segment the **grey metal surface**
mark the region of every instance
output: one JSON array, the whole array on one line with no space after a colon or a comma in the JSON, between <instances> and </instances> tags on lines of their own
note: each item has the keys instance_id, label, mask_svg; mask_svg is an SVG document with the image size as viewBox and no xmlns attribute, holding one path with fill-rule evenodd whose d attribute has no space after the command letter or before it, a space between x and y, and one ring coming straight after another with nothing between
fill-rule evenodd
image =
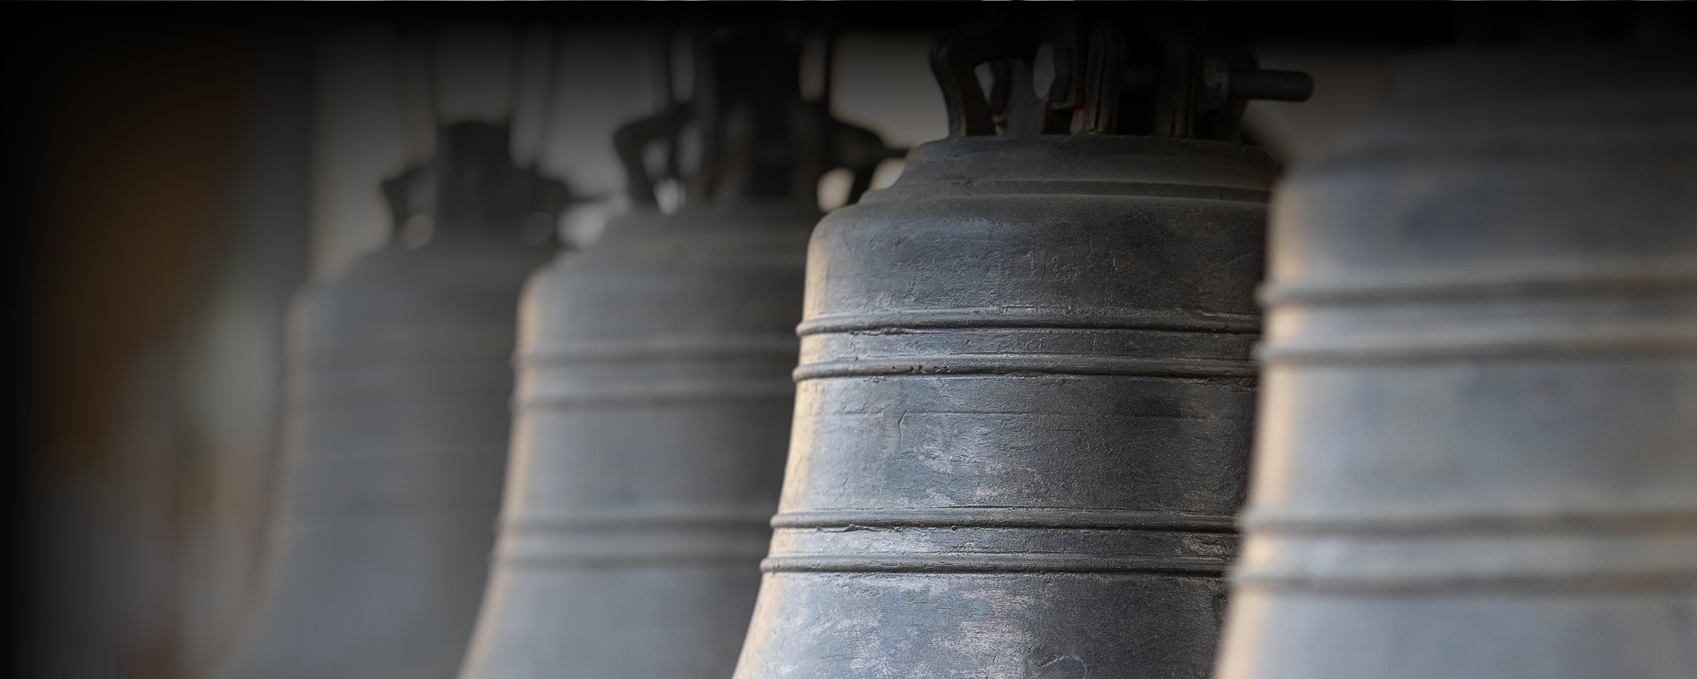
<instances>
[{"instance_id":1,"label":"grey metal surface","mask_svg":"<svg viewBox=\"0 0 1697 679\"><path fill-rule=\"evenodd\" d=\"M745 27L711 31L698 24L692 33L697 92L713 93L663 107L658 114L622 127L615 140L629 170L634 212L613 222L597 245L536 274L523 301L516 434L494 573L462 676L468 679L579 677L599 679L723 679L731 673L752 611L782 477L795 390L789 374L796 364L808 232L818 219L816 188L820 174L835 167L851 167L861 188L887 150L873 133L830 119L828 100L803 102L798 91L798 50L775 31ZM654 186L663 180L682 184L683 208L671 216L658 211ZM678 150L690 128L701 131L702 158L693 168ZM652 176L642 157L651 142L663 142L667 160Z\"/></svg>"},{"instance_id":2,"label":"grey metal surface","mask_svg":"<svg viewBox=\"0 0 1697 679\"><path fill-rule=\"evenodd\" d=\"M1234 137L1239 99L1200 112L1193 81L1208 56L1194 36L1177 28L1130 44L1169 55L1147 82L1122 86L1121 73L1143 66L1117 25L1075 21L1070 11L1007 15L938 36L931 57L949 105L953 138L919 146L896 183L822 219L812 238L791 453L759 601L735 676L739 679L934 677L1067 677L1202 678L1210 672L1227 588L1221 576L1238 545L1233 520L1245 491L1256 373L1249 355L1260 325L1252 293L1261 276L1265 201L1274 163L1263 151L1194 136ZM1171 138L1118 135L1115 131L1151 131ZM992 84L978 86L986 62Z\"/></svg>"},{"instance_id":3,"label":"grey metal surface","mask_svg":"<svg viewBox=\"0 0 1697 679\"><path fill-rule=\"evenodd\" d=\"M761 596L737 678L824 677L1207 676L1225 592L1220 576L1236 546L1232 517L1243 497L1256 371L1248 356L1258 325L1251 293L1260 276L1264 192L1272 176L1270 159L1254 149L1215 142L1088 135L1067 139L982 137L937 141L915 149L899 182L823 219L813 237L791 458Z\"/></svg>"},{"instance_id":4,"label":"grey metal surface","mask_svg":"<svg viewBox=\"0 0 1697 679\"><path fill-rule=\"evenodd\" d=\"M564 204L564 187L510 165L505 129L469 122L445 128L437 161L389 184L398 226L423 215L434 216L429 238L413 249L396 242L361 258L339 279L309 288L300 300L293 326L285 479L279 496L266 598L251 637L230 676L248 679L422 679L453 677L469 638L486 576L507 451L516 307L522 280L556 250L551 246L523 244L520 221L535 212L556 213Z\"/></svg>"},{"instance_id":5,"label":"grey metal surface","mask_svg":"<svg viewBox=\"0 0 1697 679\"><path fill-rule=\"evenodd\" d=\"M1277 196L1272 230L1266 363L1252 503L1219 675L1220 679L1430 678L1671 679L1697 677L1697 295L1697 53L1596 48L1438 54L1407 66L1382 117L1330 156L1295 173Z\"/></svg>"}]
</instances>

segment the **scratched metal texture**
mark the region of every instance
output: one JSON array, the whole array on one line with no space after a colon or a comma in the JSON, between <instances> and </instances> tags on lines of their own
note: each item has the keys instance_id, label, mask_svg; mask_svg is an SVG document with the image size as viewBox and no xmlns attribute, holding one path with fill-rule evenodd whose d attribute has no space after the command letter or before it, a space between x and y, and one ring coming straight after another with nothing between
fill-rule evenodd
<instances>
[{"instance_id":1,"label":"scratched metal texture","mask_svg":"<svg viewBox=\"0 0 1697 679\"><path fill-rule=\"evenodd\" d=\"M1202 679L1212 663L1226 588L1221 576L1237 546L1233 517L1244 497L1256 376L1250 353L1260 325L1252 293L1262 273L1264 205L1273 170L1267 155L1243 146L1179 139L1084 135L955 138L913 150L899 182L823 219L810 244L796 407L782 500L755 614L735 676L739 679L934 677L1102 677Z\"/></svg>"}]
</instances>

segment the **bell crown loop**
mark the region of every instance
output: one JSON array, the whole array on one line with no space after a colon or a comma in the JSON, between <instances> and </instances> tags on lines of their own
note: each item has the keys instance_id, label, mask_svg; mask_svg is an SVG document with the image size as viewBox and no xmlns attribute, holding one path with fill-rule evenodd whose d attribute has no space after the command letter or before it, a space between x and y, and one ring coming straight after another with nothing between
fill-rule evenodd
<instances>
[{"instance_id":1,"label":"bell crown loop","mask_svg":"<svg viewBox=\"0 0 1697 679\"><path fill-rule=\"evenodd\" d=\"M1303 102L1312 92L1312 79L1305 73L1257 69L1254 57L1242 48L1210 39L1205 33L1159 16L1140 17L1126 26L1073 8L992 9L984 21L940 33L931 43L931 66L943 91L952 137L1003 135L1133 134L1236 142L1245 103L1252 98Z\"/></svg>"},{"instance_id":2,"label":"bell crown loop","mask_svg":"<svg viewBox=\"0 0 1697 679\"><path fill-rule=\"evenodd\" d=\"M439 126L436 156L428 162L411 167L380 185L390 208L396 238L414 248L428 241L481 239L539 245L553 241L553 226L562 210L572 201L572 194L564 183L545 177L534 168L520 168L513 161L510 148L511 125L464 121ZM421 241L415 227L421 217L430 224Z\"/></svg>"},{"instance_id":3,"label":"bell crown loop","mask_svg":"<svg viewBox=\"0 0 1697 679\"><path fill-rule=\"evenodd\" d=\"M694 65L690 99L678 100L671 65L679 29L666 23L656 30L656 62L662 106L656 114L628 123L615 132L614 145L628 173L627 189L634 204L658 207L660 187L668 182L681 192L682 203L693 206L754 200L786 200L813 205L819 177L840 166L853 172L849 203L870 187L873 172L882 160L901 157L905 150L889 148L875 132L835 119L830 112L831 30L825 29L823 94L811 102L803 97L800 86L801 47L776 26L746 25L711 27L698 20L680 31L688 40ZM656 142L663 143L663 160L651 167L644 154Z\"/></svg>"}]
</instances>

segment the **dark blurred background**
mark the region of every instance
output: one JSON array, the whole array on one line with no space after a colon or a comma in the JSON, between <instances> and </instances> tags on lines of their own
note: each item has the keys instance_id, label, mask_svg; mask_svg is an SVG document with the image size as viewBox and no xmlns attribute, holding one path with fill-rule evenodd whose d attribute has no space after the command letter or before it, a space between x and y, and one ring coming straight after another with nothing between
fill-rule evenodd
<instances>
[{"instance_id":1,"label":"dark blurred background","mask_svg":"<svg viewBox=\"0 0 1697 679\"><path fill-rule=\"evenodd\" d=\"M5 9L4 209L7 305L19 340L10 352L12 440L5 477L14 558L6 609L14 615L12 670L43 679L185 679L211 676L240 632L260 566L284 386L281 360L290 301L303 282L330 277L389 237L390 219L377 183L430 155L429 118L410 89L408 31L438 34L440 123L461 119L512 120L515 155L587 197L560 220L562 238L580 246L592 242L606 219L624 209L624 174L609 143L613 128L656 108L647 32L657 13L707 12L720 20L776 20L786 13L830 12L839 26L834 99L837 117L874 129L892 146L912 146L946 133L943 106L926 62L926 43L937 30L979 19L983 8L969 3L806 7L565 4L518 6L248 7L10 6ZM1247 113L1248 136L1289 165L1321 151L1374 111L1385 95L1399 56L1436 46L1538 35L1630 34L1647 41L1682 34L1690 15L1624 8L1529 12L1503 7L1251 3L1188 8L1220 33L1248 40L1266 68L1308 71L1316 90L1308 104L1254 102ZM822 207L836 207L847 187L822 184ZM893 181L900 163L893 160L877 183Z\"/></svg>"}]
</instances>

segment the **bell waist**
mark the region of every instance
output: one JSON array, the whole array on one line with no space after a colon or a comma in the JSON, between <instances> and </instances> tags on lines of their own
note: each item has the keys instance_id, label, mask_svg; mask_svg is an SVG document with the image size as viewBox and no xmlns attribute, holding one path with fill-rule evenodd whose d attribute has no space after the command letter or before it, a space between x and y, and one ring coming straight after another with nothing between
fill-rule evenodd
<instances>
[{"instance_id":1,"label":"bell waist","mask_svg":"<svg viewBox=\"0 0 1697 679\"><path fill-rule=\"evenodd\" d=\"M797 341L793 336L773 334L662 336L616 340L563 342L527 347L518 358L520 374L517 402L526 409L574 408L599 405L610 406L640 402L715 402L725 400L785 400L793 398L794 388L787 375L795 363Z\"/></svg>"},{"instance_id":2,"label":"bell waist","mask_svg":"<svg viewBox=\"0 0 1697 679\"><path fill-rule=\"evenodd\" d=\"M1697 265L1687 259L1664 262L1523 265L1519 271L1462 271L1381 281L1347 279L1293 281L1270 284L1260 294L1271 310L1262 358L1272 364L1414 363L1488 359L1521 361L1575 358L1691 357L1697 350Z\"/></svg>"},{"instance_id":3,"label":"bell waist","mask_svg":"<svg viewBox=\"0 0 1697 679\"><path fill-rule=\"evenodd\" d=\"M950 572L979 573L1066 572L1135 572L1218 577L1236 553L1238 539L1231 516L1121 510L1086 510L1039 508L939 508L878 511L818 511L781 513L772 520L774 531L770 555L761 565L766 572Z\"/></svg>"},{"instance_id":4,"label":"bell waist","mask_svg":"<svg viewBox=\"0 0 1697 679\"><path fill-rule=\"evenodd\" d=\"M524 514L503 518L495 559L507 567L554 569L588 569L634 567L690 567L739 564L749 568L764 555L771 532L766 523L774 509L769 505L684 505L587 508L543 514Z\"/></svg>"},{"instance_id":5,"label":"bell waist","mask_svg":"<svg viewBox=\"0 0 1697 679\"><path fill-rule=\"evenodd\" d=\"M814 320L804 326L799 366L792 375L798 381L820 378L917 374L1061 374L1212 378L1253 378L1259 373L1250 355L1256 339L1254 317L1205 316L1180 312L1111 324L1067 323L1067 317L1050 317L1051 325L1017 323L1024 316L1042 317L1037 314L984 315L974 318L967 314L890 314L875 326L864 319L839 319L835 325Z\"/></svg>"},{"instance_id":6,"label":"bell waist","mask_svg":"<svg viewBox=\"0 0 1697 679\"><path fill-rule=\"evenodd\" d=\"M1433 511L1326 513L1282 511L1252 511L1245 521L1253 531L1233 577L1240 585L1263 589L1404 593L1418 592L1545 591L1565 593L1673 588L1697 591L1697 508L1669 506L1631 511L1529 511L1462 514Z\"/></svg>"}]
</instances>

